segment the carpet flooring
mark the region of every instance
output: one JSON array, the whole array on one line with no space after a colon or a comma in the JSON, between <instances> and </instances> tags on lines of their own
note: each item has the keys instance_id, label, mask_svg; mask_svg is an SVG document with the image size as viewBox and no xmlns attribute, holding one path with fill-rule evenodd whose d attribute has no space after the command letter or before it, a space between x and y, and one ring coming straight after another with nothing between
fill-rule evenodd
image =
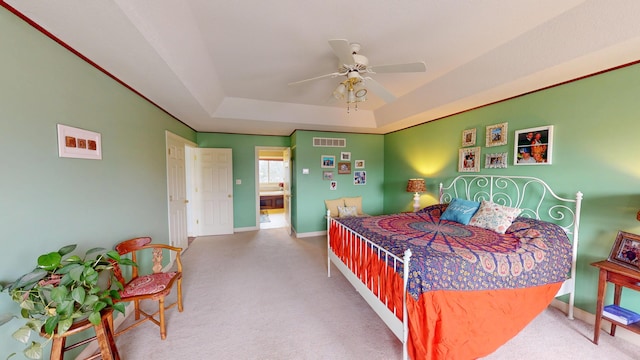
<instances>
[{"instance_id":1,"label":"carpet flooring","mask_svg":"<svg viewBox=\"0 0 640 360\"><path fill-rule=\"evenodd\" d=\"M184 312L180 313L174 308L167 312L167 340L161 340L157 326L147 323L119 337L117 345L122 359L377 359L392 360L401 358L401 344L334 266L331 279L326 274L326 240L325 236L297 239L288 236L285 229L271 229L224 236L199 237L194 241L184 255ZM491 360L566 359L587 360L606 359L627 360L640 358L640 346L602 333L598 347L591 342L594 327L579 320L568 320L564 314L555 308L549 308L513 339L485 359Z\"/></svg>"}]
</instances>

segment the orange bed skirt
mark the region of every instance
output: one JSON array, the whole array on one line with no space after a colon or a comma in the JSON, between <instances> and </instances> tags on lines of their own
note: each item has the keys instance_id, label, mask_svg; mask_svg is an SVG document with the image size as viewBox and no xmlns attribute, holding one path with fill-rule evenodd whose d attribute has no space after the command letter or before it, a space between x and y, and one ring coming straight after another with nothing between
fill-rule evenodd
<instances>
[{"instance_id":1,"label":"orange bed skirt","mask_svg":"<svg viewBox=\"0 0 640 360\"><path fill-rule=\"evenodd\" d=\"M554 298L562 283L527 288L473 291L440 290L423 293L418 300L407 294L407 308L409 321L408 352L411 359L419 360L434 359L461 360L470 360L489 355L513 337L546 308ZM364 245L353 234L341 231L333 222L330 229L330 248L368 288L386 302L388 308L402 321L402 303L403 279L369 247Z\"/></svg>"}]
</instances>

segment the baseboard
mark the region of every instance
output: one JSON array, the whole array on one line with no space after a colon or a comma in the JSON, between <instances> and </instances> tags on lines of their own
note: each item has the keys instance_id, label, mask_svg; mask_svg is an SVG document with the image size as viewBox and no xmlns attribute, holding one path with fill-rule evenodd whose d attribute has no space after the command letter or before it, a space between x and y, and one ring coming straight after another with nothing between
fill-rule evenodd
<instances>
[{"instance_id":1,"label":"baseboard","mask_svg":"<svg viewBox=\"0 0 640 360\"><path fill-rule=\"evenodd\" d=\"M238 228L234 228L234 232L242 232L255 231L259 230L259 227L254 226L252 227L246 227Z\"/></svg>"},{"instance_id":2,"label":"baseboard","mask_svg":"<svg viewBox=\"0 0 640 360\"><path fill-rule=\"evenodd\" d=\"M635 345L640 346L640 337L636 334L619 326L616 329L616 333L615 337L623 339ZM582 321L595 327L595 315L574 306L574 318ZM555 298L550 305L560 310L566 314L569 308L568 304ZM602 319L600 330L608 335L610 330L611 323L605 319Z\"/></svg>"},{"instance_id":3,"label":"baseboard","mask_svg":"<svg viewBox=\"0 0 640 360\"><path fill-rule=\"evenodd\" d=\"M327 232L326 230L322 231L312 232L300 233L296 233L296 238L314 237L319 236L326 236Z\"/></svg>"}]
</instances>

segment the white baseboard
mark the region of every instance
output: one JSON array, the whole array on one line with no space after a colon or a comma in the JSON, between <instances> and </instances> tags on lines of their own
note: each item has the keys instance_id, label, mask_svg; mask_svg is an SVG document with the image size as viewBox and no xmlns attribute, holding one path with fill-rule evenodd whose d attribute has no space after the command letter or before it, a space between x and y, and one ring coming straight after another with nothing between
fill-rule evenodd
<instances>
[{"instance_id":1,"label":"white baseboard","mask_svg":"<svg viewBox=\"0 0 640 360\"><path fill-rule=\"evenodd\" d=\"M256 231L260 229L259 227L255 226L251 227L246 227L238 228L234 228L234 232L241 232Z\"/></svg>"},{"instance_id":2,"label":"white baseboard","mask_svg":"<svg viewBox=\"0 0 640 360\"><path fill-rule=\"evenodd\" d=\"M616 333L615 337L623 339L635 345L640 346L640 337L636 334L619 326L616 329ZM595 327L595 315L578 308L574 306L574 318L578 319ZM568 304L555 298L550 305L562 311L566 314L568 311ZM602 319L601 324L601 331L604 331L608 336L610 329L611 323L605 319ZM599 335L602 337L603 334Z\"/></svg>"},{"instance_id":3,"label":"white baseboard","mask_svg":"<svg viewBox=\"0 0 640 360\"><path fill-rule=\"evenodd\" d=\"M322 231L312 232L300 233L296 233L296 238L314 237L319 236L324 236L328 233L327 232L326 230Z\"/></svg>"}]
</instances>

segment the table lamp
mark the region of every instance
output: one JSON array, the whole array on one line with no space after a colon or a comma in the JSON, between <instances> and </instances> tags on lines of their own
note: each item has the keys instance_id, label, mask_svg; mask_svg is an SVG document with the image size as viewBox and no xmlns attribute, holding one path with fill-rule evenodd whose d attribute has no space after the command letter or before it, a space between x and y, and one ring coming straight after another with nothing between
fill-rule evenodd
<instances>
[{"instance_id":1,"label":"table lamp","mask_svg":"<svg viewBox=\"0 0 640 360\"><path fill-rule=\"evenodd\" d=\"M409 179L406 190L406 191L415 193L413 198L414 202L413 208L415 213L419 210L420 206L420 192L426 191L425 183L424 179Z\"/></svg>"}]
</instances>

